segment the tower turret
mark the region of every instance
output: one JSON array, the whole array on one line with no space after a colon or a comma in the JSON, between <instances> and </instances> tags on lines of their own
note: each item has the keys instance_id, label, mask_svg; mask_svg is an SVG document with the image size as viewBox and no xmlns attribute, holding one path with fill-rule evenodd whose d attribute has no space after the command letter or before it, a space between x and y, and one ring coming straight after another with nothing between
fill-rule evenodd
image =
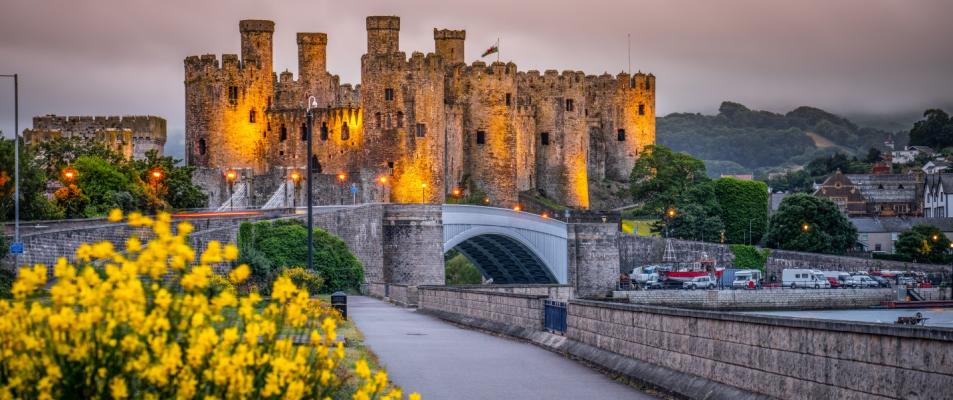
<instances>
[{"instance_id":1,"label":"tower turret","mask_svg":"<svg viewBox=\"0 0 953 400\"><path fill-rule=\"evenodd\" d=\"M256 63L263 71L267 71L269 77L272 73L272 39L275 25L273 21L263 20L240 20L241 44L241 50L242 60L246 65Z\"/></svg>"},{"instance_id":2,"label":"tower turret","mask_svg":"<svg viewBox=\"0 0 953 400\"><path fill-rule=\"evenodd\" d=\"M298 56L298 69L299 77L303 80L311 80L318 76L323 76L326 72L326 58L327 36L325 33L313 33L297 32Z\"/></svg>"},{"instance_id":3,"label":"tower turret","mask_svg":"<svg viewBox=\"0 0 953 400\"><path fill-rule=\"evenodd\" d=\"M434 28L434 37L436 54L440 55L444 60L445 64L450 65L457 64L465 62L465 44L466 30L456 30L440 29Z\"/></svg>"},{"instance_id":4,"label":"tower turret","mask_svg":"<svg viewBox=\"0 0 953 400\"><path fill-rule=\"evenodd\" d=\"M398 16L370 16L366 18L367 40L367 54L393 53L399 51L399 42L400 20Z\"/></svg>"}]
</instances>

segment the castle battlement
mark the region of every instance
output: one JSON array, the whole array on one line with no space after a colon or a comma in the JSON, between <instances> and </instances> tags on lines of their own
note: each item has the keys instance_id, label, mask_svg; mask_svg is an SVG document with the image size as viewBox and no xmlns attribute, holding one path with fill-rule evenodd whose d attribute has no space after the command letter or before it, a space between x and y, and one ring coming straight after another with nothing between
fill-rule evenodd
<instances>
[{"instance_id":1,"label":"castle battlement","mask_svg":"<svg viewBox=\"0 0 953 400\"><path fill-rule=\"evenodd\" d=\"M321 32L297 32L298 71L272 71L272 40L275 23L262 20L240 21L241 57L235 54L191 56L185 59L186 111L186 159L190 164L205 167L242 167L264 172L277 167L296 167L308 162L304 148L307 96L316 97L314 158L309 161L322 170L348 172L354 176L365 167L389 171L391 202L442 202L448 190L464 185L487 194L491 204L512 207L521 191L540 188L557 202L580 208L588 205L588 180L626 180L641 150L655 141L655 76L650 74L588 75L578 70L519 71L515 62L465 62L466 30L433 28L434 52L400 50L400 18L395 16L370 16L366 18L367 51L361 57L361 84L340 83L340 78L327 71L326 48L331 35Z\"/></svg>"}]
</instances>

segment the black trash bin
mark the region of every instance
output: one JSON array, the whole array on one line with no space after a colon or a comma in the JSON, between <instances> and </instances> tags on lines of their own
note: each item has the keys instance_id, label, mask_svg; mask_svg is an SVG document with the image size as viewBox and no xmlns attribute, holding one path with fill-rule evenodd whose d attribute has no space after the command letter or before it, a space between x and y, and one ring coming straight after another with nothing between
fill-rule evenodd
<instances>
[{"instance_id":1,"label":"black trash bin","mask_svg":"<svg viewBox=\"0 0 953 400\"><path fill-rule=\"evenodd\" d=\"M341 314L343 319L347 320L347 297L346 293L338 291L331 295L331 303L332 307L338 310Z\"/></svg>"}]
</instances>

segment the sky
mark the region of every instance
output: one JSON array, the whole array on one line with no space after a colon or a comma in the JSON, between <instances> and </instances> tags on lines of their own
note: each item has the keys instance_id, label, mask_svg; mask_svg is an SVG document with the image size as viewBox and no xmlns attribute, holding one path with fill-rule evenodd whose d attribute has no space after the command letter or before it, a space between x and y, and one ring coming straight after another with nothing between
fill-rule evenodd
<instances>
[{"instance_id":1,"label":"sky","mask_svg":"<svg viewBox=\"0 0 953 400\"><path fill-rule=\"evenodd\" d=\"M365 17L369 15L401 16L401 51L434 51L432 28L466 29L466 59L469 64L500 37L501 60L515 62L520 70L582 70L590 74L618 73L628 69L628 34L631 38L631 69L654 73L657 78L657 105L659 116L674 112L715 113L721 100L733 100L753 108L784 112L805 104L842 114L888 114L916 112L953 103L953 53L951 49L953 0L653 0L579 0L383 1L269 0L4 0L0 10L0 74L20 73L20 130L31 127L33 115L157 115L168 119L169 138L165 153L182 157L184 124L184 58L190 55L239 53L239 19L269 19L275 21L274 52L276 71L297 71L295 32L325 32L329 35L328 68L345 83L360 83L360 57L366 50ZM0 127L8 138L13 130L13 79L0 78Z\"/></svg>"}]
</instances>

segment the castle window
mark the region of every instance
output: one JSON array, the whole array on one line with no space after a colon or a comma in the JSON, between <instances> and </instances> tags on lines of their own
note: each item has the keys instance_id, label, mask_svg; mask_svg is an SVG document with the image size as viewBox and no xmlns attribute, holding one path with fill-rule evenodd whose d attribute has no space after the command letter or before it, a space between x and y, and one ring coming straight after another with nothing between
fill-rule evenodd
<instances>
[{"instance_id":1,"label":"castle window","mask_svg":"<svg viewBox=\"0 0 953 400\"><path fill-rule=\"evenodd\" d=\"M280 128L279 140L283 142L287 140L287 129L283 123Z\"/></svg>"},{"instance_id":2,"label":"castle window","mask_svg":"<svg viewBox=\"0 0 953 400\"><path fill-rule=\"evenodd\" d=\"M648 79L646 79L644 87L645 87L645 90L650 90L651 85Z\"/></svg>"},{"instance_id":3,"label":"castle window","mask_svg":"<svg viewBox=\"0 0 953 400\"><path fill-rule=\"evenodd\" d=\"M249 113L249 123L256 123L256 111L254 110L250 110Z\"/></svg>"},{"instance_id":4,"label":"castle window","mask_svg":"<svg viewBox=\"0 0 953 400\"><path fill-rule=\"evenodd\" d=\"M328 128L326 124L327 123L322 123L322 125L320 131L320 137L322 141L327 141L328 139Z\"/></svg>"},{"instance_id":5,"label":"castle window","mask_svg":"<svg viewBox=\"0 0 953 400\"><path fill-rule=\"evenodd\" d=\"M392 119L390 114L387 114L385 117L385 124L387 129L393 128L392 127Z\"/></svg>"},{"instance_id":6,"label":"castle window","mask_svg":"<svg viewBox=\"0 0 953 400\"><path fill-rule=\"evenodd\" d=\"M382 129L383 127L383 125L382 116L380 112L376 112L378 113L375 113L375 120L377 128Z\"/></svg>"},{"instance_id":7,"label":"castle window","mask_svg":"<svg viewBox=\"0 0 953 400\"><path fill-rule=\"evenodd\" d=\"M205 155L207 150L207 146L204 138L198 141L198 150L200 155Z\"/></svg>"},{"instance_id":8,"label":"castle window","mask_svg":"<svg viewBox=\"0 0 953 400\"><path fill-rule=\"evenodd\" d=\"M617 132L617 141L625 141L626 139L626 134L625 129L618 129Z\"/></svg>"},{"instance_id":9,"label":"castle window","mask_svg":"<svg viewBox=\"0 0 953 400\"><path fill-rule=\"evenodd\" d=\"M237 104L238 98L238 90L237 86L229 86L228 91L228 93L229 103L233 105Z\"/></svg>"},{"instance_id":10,"label":"castle window","mask_svg":"<svg viewBox=\"0 0 953 400\"><path fill-rule=\"evenodd\" d=\"M397 112L396 120L396 124L398 128L402 128L403 126L403 124L404 114L400 111Z\"/></svg>"},{"instance_id":11,"label":"castle window","mask_svg":"<svg viewBox=\"0 0 953 400\"><path fill-rule=\"evenodd\" d=\"M542 145L547 146L549 145L549 133L547 132L542 132L540 135L540 140Z\"/></svg>"},{"instance_id":12,"label":"castle window","mask_svg":"<svg viewBox=\"0 0 953 400\"><path fill-rule=\"evenodd\" d=\"M394 99L394 89L392 88L385 88L384 95L386 101L393 101Z\"/></svg>"},{"instance_id":13,"label":"castle window","mask_svg":"<svg viewBox=\"0 0 953 400\"><path fill-rule=\"evenodd\" d=\"M300 128L300 141L305 142L308 140L307 124L302 124Z\"/></svg>"},{"instance_id":14,"label":"castle window","mask_svg":"<svg viewBox=\"0 0 953 400\"><path fill-rule=\"evenodd\" d=\"M349 140L349 127L346 123L342 123L341 130L341 140Z\"/></svg>"},{"instance_id":15,"label":"castle window","mask_svg":"<svg viewBox=\"0 0 953 400\"><path fill-rule=\"evenodd\" d=\"M645 105L643 104L639 104L638 109L638 113L641 117L641 115L645 115Z\"/></svg>"},{"instance_id":16,"label":"castle window","mask_svg":"<svg viewBox=\"0 0 953 400\"><path fill-rule=\"evenodd\" d=\"M394 168L394 163L393 161L389 161L387 162L388 168Z\"/></svg>"},{"instance_id":17,"label":"castle window","mask_svg":"<svg viewBox=\"0 0 953 400\"><path fill-rule=\"evenodd\" d=\"M417 123L416 126L416 136L419 137L424 137L426 133L426 125L421 123Z\"/></svg>"},{"instance_id":18,"label":"castle window","mask_svg":"<svg viewBox=\"0 0 953 400\"><path fill-rule=\"evenodd\" d=\"M572 99L566 99L565 102L565 109L567 112L571 112L574 111L574 100Z\"/></svg>"},{"instance_id":19,"label":"castle window","mask_svg":"<svg viewBox=\"0 0 953 400\"><path fill-rule=\"evenodd\" d=\"M505 96L505 105L507 106L511 106L512 101L512 97L511 93L506 93Z\"/></svg>"},{"instance_id":20,"label":"castle window","mask_svg":"<svg viewBox=\"0 0 953 400\"><path fill-rule=\"evenodd\" d=\"M485 144L485 131L477 131L476 140L477 145L481 145Z\"/></svg>"}]
</instances>

